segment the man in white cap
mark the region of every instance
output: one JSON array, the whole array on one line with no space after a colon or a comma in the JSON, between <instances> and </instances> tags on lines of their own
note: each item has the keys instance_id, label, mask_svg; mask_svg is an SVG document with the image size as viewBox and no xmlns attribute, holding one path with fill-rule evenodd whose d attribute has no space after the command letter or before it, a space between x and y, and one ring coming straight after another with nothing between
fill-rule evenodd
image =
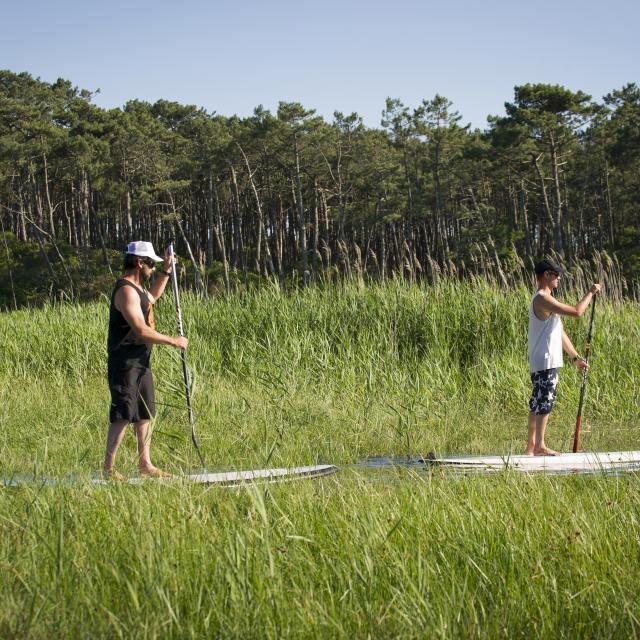
<instances>
[{"instance_id":1,"label":"man in white cap","mask_svg":"<svg viewBox=\"0 0 640 640\"><path fill-rule=\"evenodd\" d=\"M601 285L595 282L590 289L575 306L564 304L555 299L553 292L558 288L561 276L565 271L562 267L548 260L542 260L534 266L538 289L531 302L529 313L528 340L528 355L532 386L532 394L529 401L527 455L557 455L557 452L546 446L544 438L549 416L554 405L559 377L559 368L563 366L563 351L569 355L579 370L587 368L587 364L579 355L563 327L561 316L578 317L582 316L595 295L601 290Z\"/></svg>"},{"instance_id":2,"label":"man in white cap","mask_svg":"<svg viewBox=\"0 0 640 640\"><path fill-rule=\"evenodd\" d=\"M111 396L110 421L103 471L105 476L116 479L124 479L114 468L115 457L125 434L128 424L133 423L137 438L140 474L151 477L166 477L170 475L151 464L149 422L155 415L154 389L150 366L151 349L153 344L166 344L185 350L189 341L184 337L172 337L155 331L152 306L164 291L174 266L172 256L168 250L163 259L156 255L151 242L135 241L128 244L124 260L124 274L116 281L111 298L108 341L108 379ZM164 262L164 267L148 290L143 289L159 262Z\"/></svg>"}]
</instances>

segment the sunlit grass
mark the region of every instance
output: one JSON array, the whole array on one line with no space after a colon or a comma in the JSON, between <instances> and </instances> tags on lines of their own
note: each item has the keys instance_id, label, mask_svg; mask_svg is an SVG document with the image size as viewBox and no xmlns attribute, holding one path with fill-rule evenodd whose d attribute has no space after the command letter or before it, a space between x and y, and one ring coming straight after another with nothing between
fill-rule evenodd
<instances>
[{"instance_id":1,"label":"sunlit grass","mask_svg":"<svg viewBox=\"0 0 640 640\"><path fill-rule=\"evenodd\" d=\"M639 496L637 478L567 477L560 479L506 474L453 480L399 471L382 479L347 471L331 479L236 491L177 485L39 488L32 486L0 494L0 532L3 536L0 622L3 637L273 637L489 637L631 637L638 632L640 557L637 544Z\"/></svg>"}]
</instances>

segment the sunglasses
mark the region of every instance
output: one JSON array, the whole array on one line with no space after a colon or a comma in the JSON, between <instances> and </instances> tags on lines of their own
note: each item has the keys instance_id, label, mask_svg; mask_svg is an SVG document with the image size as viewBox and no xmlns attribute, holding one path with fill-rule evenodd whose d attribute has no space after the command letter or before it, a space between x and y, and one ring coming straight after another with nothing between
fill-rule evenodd
<instances>
[{"instance_id":1,"label":"sunglasses","mask_svg":"<svg viewBox=\"0 0 640 640\"><path fill-rule=\"evenodd\" d=\"M156 264L151 258L141 258L142 263L146 265L147 267L151 268L155 268Z\"/></svg>"}]
</instances>

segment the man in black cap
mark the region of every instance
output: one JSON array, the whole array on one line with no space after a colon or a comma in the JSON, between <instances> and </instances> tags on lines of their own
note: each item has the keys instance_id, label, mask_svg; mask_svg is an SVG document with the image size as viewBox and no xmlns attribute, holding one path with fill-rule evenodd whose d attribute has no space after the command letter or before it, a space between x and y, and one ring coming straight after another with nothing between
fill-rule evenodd
<instances>
[{"instance_id":1,"label":"man in black cap","mask_svg":"<svg viewBox=\"0 0 640 640\"><path fill-rule=\"evenodd\" d=\"M151 348L153 344L167 344L183 350L187 348L188 340L181 336L171 337L155 331L152 306L164 291L173 268L173 257L169 251L164 255L164 268L147 292L142 286L151 276L157 264L163 261L155 252L150 242L138 241L129 243L124 260L124 275L116 281L111 298L108 343L108 378L111 395L110 421L103 472L107 478L124 479L113 467L116 455L129 423L133 423L137 438L139 459L138 465L140 474L150 477L165 477L170 476L153 465L150 458L150 438L149 427L151 418L155 416L154 390L150 367Z\"/></svg>"},{"instance_id":2,"label":"man in black cap","mask_svg":"<svg viewBox=\"0 0 640 640\"><path fill-rule=\"evenodd\" d=\"M542 260L535 265L535 270L538 289L531 302L529 315L528 338L528 356L533 389L529 404L527 455L556 455L555 451L547 447L544 440L545 432L551 410L555 401L559 369L563 364L563 350L570 356L578 369L585 369L588 365L579 355L563 328L561 316L580 317L587 308L593 297L602 287L598 284L593 284L591 288L575 306L566 305L553 298L553 292L559 285L560 279L565 270L561 267L548 260Z\"/></svg>"}]
</instances>

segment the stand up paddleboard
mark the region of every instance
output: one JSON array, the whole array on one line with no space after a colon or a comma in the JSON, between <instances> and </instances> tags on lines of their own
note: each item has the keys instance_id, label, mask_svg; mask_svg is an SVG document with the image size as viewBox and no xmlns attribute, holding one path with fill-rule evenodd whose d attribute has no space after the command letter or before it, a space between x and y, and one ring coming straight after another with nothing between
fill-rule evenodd
<instances>
[{"instance_id":1,"label":"stand up paddleboard","mask_svg":"<svg viewBox=\"0 0 640 640\"><path fill-rule=\"evenodd\" d=\"M148 482L172 483L181 482L231 487L240 486L250 483L270 483L290 481L300 479L310 479L330 475L339 469L334 465L317 465L313 466L295 467L211 473L206 472L188 475L175 475L161 479L138 477L132 477L121 481L96 477L90 479L89 483L95 486L102 486L123 484L138 485ZM48 486L79 484L86 482L86 478L70 477L59 479L28 477L23 477L2 478L1 485L6 488L22 486L28 484L36 484Z\"/></svg>"},{"instance_id":2,"label":"stand up paddleboard","mask_svg":"<svg viewBox=\"0 0 640 640\"><path fill-rule=\"evenodd\" d=\"M516 455L492 456L472 456L433 458L423 459L423 462L437 466L474 469L497 470L509 469L519 471L554 471L558 472L567 471L609 471L619 469L631 469L637 466L640 471L640 451L624 451L622 452L596 452L566 453L555 456L538 456Z\"/></svg>"},{"instance_id":3,"label":"stand up paddleboard","mask_svg":"<svg viewBox=\"0 0 640 640\"><path fill-rule=\"evenodd\" d=\"M279 468L241 471L210 473L202 473L187 475L178 475L161 479L161 482L185 482L199 484L230 486L239 486L247 483L258 482L278 482L299 479L309 479L329 475L337 471L337 467L333 465L316 465L311 466L288 468ZM150 481L158 481L152 478L132 477L125 481L130 484L139 484ZM114 480L106 480L101 478L93 480L93 484L113 484Z\"/></svg>"}]
</instances>

